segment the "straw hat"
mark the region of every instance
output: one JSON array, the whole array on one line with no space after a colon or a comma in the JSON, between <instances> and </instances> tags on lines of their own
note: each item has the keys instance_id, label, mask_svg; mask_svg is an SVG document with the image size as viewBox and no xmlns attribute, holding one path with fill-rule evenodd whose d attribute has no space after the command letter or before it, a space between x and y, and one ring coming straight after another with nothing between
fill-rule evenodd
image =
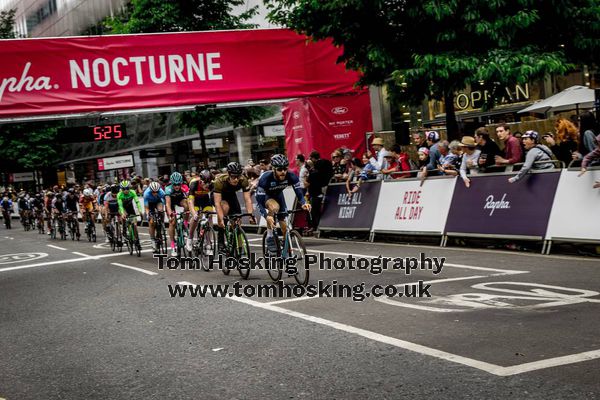
<instances>
[{"instance_id":1,"label":"straw hat","mask_svg":"<svg viewBox=\"0 0 600 400\"><path fill-rule=\"evenodd\" d=\"M463 136L461 141L461 145L465 147L476 147L476 143L473 137L471 136Z\"/></svg>"},{"instance_id":2,"label":"straw hat","mask_svg":"<svg viewBox=\"0 0 600 400\"><path fill-rule=\"evenodd\" d=\"M372 145L379 145L383 146L384 144L384 142L382 138L374 138L372 142Z\"/></svg>"}]
</instances>

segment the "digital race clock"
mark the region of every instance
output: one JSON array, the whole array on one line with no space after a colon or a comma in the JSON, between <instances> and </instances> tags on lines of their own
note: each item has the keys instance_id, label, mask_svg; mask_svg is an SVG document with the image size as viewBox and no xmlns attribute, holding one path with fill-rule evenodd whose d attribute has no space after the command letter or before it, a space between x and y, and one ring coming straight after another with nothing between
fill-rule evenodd
<instances>
[{"instance_id":1,"label":"digital race clock","mask_svg":"<svg viewBox=\"0 0 600 400\"><path fill-rule=\"evenodd\" d=\"M58 129L58 138L59 143L99 142L110 141L122 139L127 137L126 131L126 127L124 123L117 123L113 124L106 124L94 126L68 127Z\"/></svg>"}]
</instances>

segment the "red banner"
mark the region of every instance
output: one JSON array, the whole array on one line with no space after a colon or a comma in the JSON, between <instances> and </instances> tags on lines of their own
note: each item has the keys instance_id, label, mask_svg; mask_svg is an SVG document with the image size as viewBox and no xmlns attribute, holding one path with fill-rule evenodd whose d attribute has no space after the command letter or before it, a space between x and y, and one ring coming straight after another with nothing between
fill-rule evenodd
<instances>
[{"instance_id":1,"label":"red banner","mask_svg":"<svg viewBox=\"0 0 600 400\"><path fill-rule=\"evenodd\" d=\"M358 78L358 73L345 70L344 65L335 63L342 50L333 46L330 41L308 42L306 37L284 29L252 30L78 37L43 39L0 40L0 58L4 60L0 65L0 117L7 117L165 107L299 97L349 92Z\"/></svg>"},{"instance_id":2,"label":"red banner","mask_svg":"<svg viewBox=\"0 0 600 400\"><path fill-rule=\"evenodd\" d=\"M344 147L355 151L355 157L359 157L366 151L366 132L372 131L372 120L369 95L368 90L348 95L317 97L292 101L285 104L282 110L286 135L286 149L288 158L293 160L299 152L307 156L313 150L318 150L322 158L329 158L332 152L337 148Z\"/></svg>"}]
</instances>

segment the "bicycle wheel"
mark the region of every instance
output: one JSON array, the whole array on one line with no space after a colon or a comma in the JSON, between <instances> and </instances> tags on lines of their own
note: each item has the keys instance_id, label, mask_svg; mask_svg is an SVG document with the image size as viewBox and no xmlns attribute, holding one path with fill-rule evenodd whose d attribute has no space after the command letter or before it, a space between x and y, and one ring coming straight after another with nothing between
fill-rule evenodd
<instances>
[{"instance_id":1,"label":"bicycle wheel","mask_svg":"<svg viewBox=\"0 0 600 400\"><path fill-rule=\"evenodd\" d=\"M141 257L141 244L140 244L138 231L136 226L134 225L132 229L133 229L134 238L133 245L135 248L136 253L138 257Z\"/></svg>"},{"instance_id":2,"label":"bicycle wheel","mask_svg":"<svg viewBox=\"0 0 600 400\"><path fill-rule=\"evenodd\" d=\"M115 224L114 240L116 241L116 247L120 253L121 252L122 252L123 247L123 243L122 228L121 223L117 220Z\"/></svg>"},{"instance_id":3,"label":"bicycle wheel","mask_svg":"<svg viewBox=\"0 0 600 400\"><path fill-rule=\"evenodd\" d=\"M58 227L58 221L55 219L53 219L51 223L51 239L56 239L57 235Z\"/></svg>"},{"instance_id":4,"label":"bicycle wheel","mask_svg":"<svg viewBox=\"0 0 600 400\"><path fill-rule=\"evenodd\" d=\"M275 257L279 258L281 255L281 248L279 239L275 233L273 235L277 249L277 254L272 254L268 251L267 242L267 233L266 230L263 234L262 247L263 254L265 258L270 258ZM272 280L276 282L280 280L282 275L282 269L280 265L268 265L267 271L269 276Z\"/></svg>"},{"instance_id":5,"label":"bicycle wheel","mask_svg":"<svg viewBox=\"0 0 600 400\"><path fill-rule=\"evenodd\" d=\"M301 236L297 231L293 230L289 233L289 238L288 257L292 257L296 259L295 267L297 268L297 272L294 277L299 285L306 286L309 280L309 268L305 265L305 261L306 249Z\"/></svg>"},{"instance_id":6,"label":"bicycle wheel","mask_svg":"<svg viewBox=\"0 0 600 400\"><path fill-rule=\"evenodd\" d=\"M64 220L61 219L60 223L59 221L61 239L64 240L68 239L67 238L66 230L66 226Z\"/></svg>"},{"instance_id":7,"label":"bicycle wheel","mask_svg":"<svg viewBox=\"0 0 600 400\"><path fill-rule=\"evenodd\" d=\"M211 257L216 257L217 238L216 231L211 227L207 225L198 243L200 255L199 256L202 269L206 271L211 271L211 264L210 266Z\"/></svg>"},{"instance_id":8,"label":"bicycle wheel","mask_svg":"<svg viewBox=\"0 0 600 400\"><path fill-rule=\"evenodd\" d=\"M226 258L230 256L229 247L230 249L230 242L229 238L230 234L227 227L224 236L224 242L222 246L224 250ZM221 265L221 268L224 275L229 275L231 271L227 266L228 265Z\"/></svg>"},{"instance_id":9,"label":"bicycle wheel","mask_svg":"<svg viewBox=\"0 0 600 400\"><path fill-rule=\"evenodd\" d=\"M91 229L90 237L91 235L91 241L95 243L97 239L96 232L95 224L93 222L91 225L90 231Z\"/></svg>"},{"instance_id":10,"label":"bicycle wheel","mask_svg":"<svg viewBox=\"0 0 600 400\"><path fill-rule=\"evenodd\" d=\"M248 259L250 258L250 250L248 242L247 237L243 229L240 226L236 231L236 248L234 249L235 257L238 261L241 257ZM239 275L244 279L248 279L250 272L250 268L242 268L238 267Z\"/></svg>"},{"instance_id":11,"label":"bicycle wheel","mask_svg":"<svg viewBox=\"0 0 600 400\"><path fill-rule=\"evenodd\" d=\"M69 233L72 241L76 240L75 239L75 229L74 225L73 220L70 220L69 223Z\"/></svg>"},{"instance_id":12,"label":"bicycle wheel","mask_svg":"<svg viewBox=\"0 0 600 400\"><path fill-rule=\"evenodd\" d=\"M127 236L125 240L130 255L133 255L134 248L133 237L133 227L131 222L128 222L127 231Z\"/></svg>"}]
</instances>

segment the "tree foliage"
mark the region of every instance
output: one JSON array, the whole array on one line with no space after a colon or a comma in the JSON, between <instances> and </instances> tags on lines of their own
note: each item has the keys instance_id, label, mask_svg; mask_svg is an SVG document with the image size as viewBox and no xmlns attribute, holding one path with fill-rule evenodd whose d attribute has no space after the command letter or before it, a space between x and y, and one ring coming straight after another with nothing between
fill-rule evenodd
<instances>
[{"instance_id":1,"label":"tree foliage","mask_svg":"<svg viewBox=\"0 0 600 400\"><path fill-rule=\"evenodd\" d=\"M456 126L452 99L455 92L475 83L481 84L494 95L490 97L490 106L507 84L524 82L550 74L564 74L576 64L597 64L600 53L600 0L590 0L429 0L417 1L395 0L372 1L350 0L266 0L271 21L288 27L317 39L332 37L335 44L345 46L340 61L345 61L350 68L359 70L364 74L362 83L379 85L385 82L390 84L394 99L419 104L424 98L445 99L448 129Z\"/></svg>"},{"instance_id":2,"label":"tree foliage","mask_svg":"<svg viewBox=\"0 0 600 400\"><path fill-rule=\"evenodd\" d=\"M11 171L39 169L52 167L61 161L62 146L58 144L56 139L57 133L56 123L48 122L43 123L12 124L0 126L0 156L2 170Z\"/></svg>"},{"instance_id":3,"label":"tree foliage","mask_svg":"<svg viewBox=\"0 0 600 400\"><path fill-rule=\"evenodd\" d=\"M0 11L0 39L6 39L15 38L14 26L16 9L4 11Z\"/></svg>"},{"instance_id":4,"label":"tree foliage","mask_svg":"<svg viewBox=\"0 0 600 400\"><path fill-rule=\"evenodd\" d=\"M110 32L127 34L136 33L200 31L238 29L249 29L257 27L247 21L258 13L257 7L251 8L239 15L232 15L233 7L245 5L245 0L175 0L171 1L157 0L133 0L123 15L107 21ZM265 117L271 113L271 109L262 107L254 107L227 109L218 109L213 107L199 106L195 111L183 113L181 120L185 125L196 128L200 135L203 154L207 154L205 145L204 132L209 126L221 123L229 123L235 127L242 126L251 126L254 121Z\"/></svg>"}]
</instances>

